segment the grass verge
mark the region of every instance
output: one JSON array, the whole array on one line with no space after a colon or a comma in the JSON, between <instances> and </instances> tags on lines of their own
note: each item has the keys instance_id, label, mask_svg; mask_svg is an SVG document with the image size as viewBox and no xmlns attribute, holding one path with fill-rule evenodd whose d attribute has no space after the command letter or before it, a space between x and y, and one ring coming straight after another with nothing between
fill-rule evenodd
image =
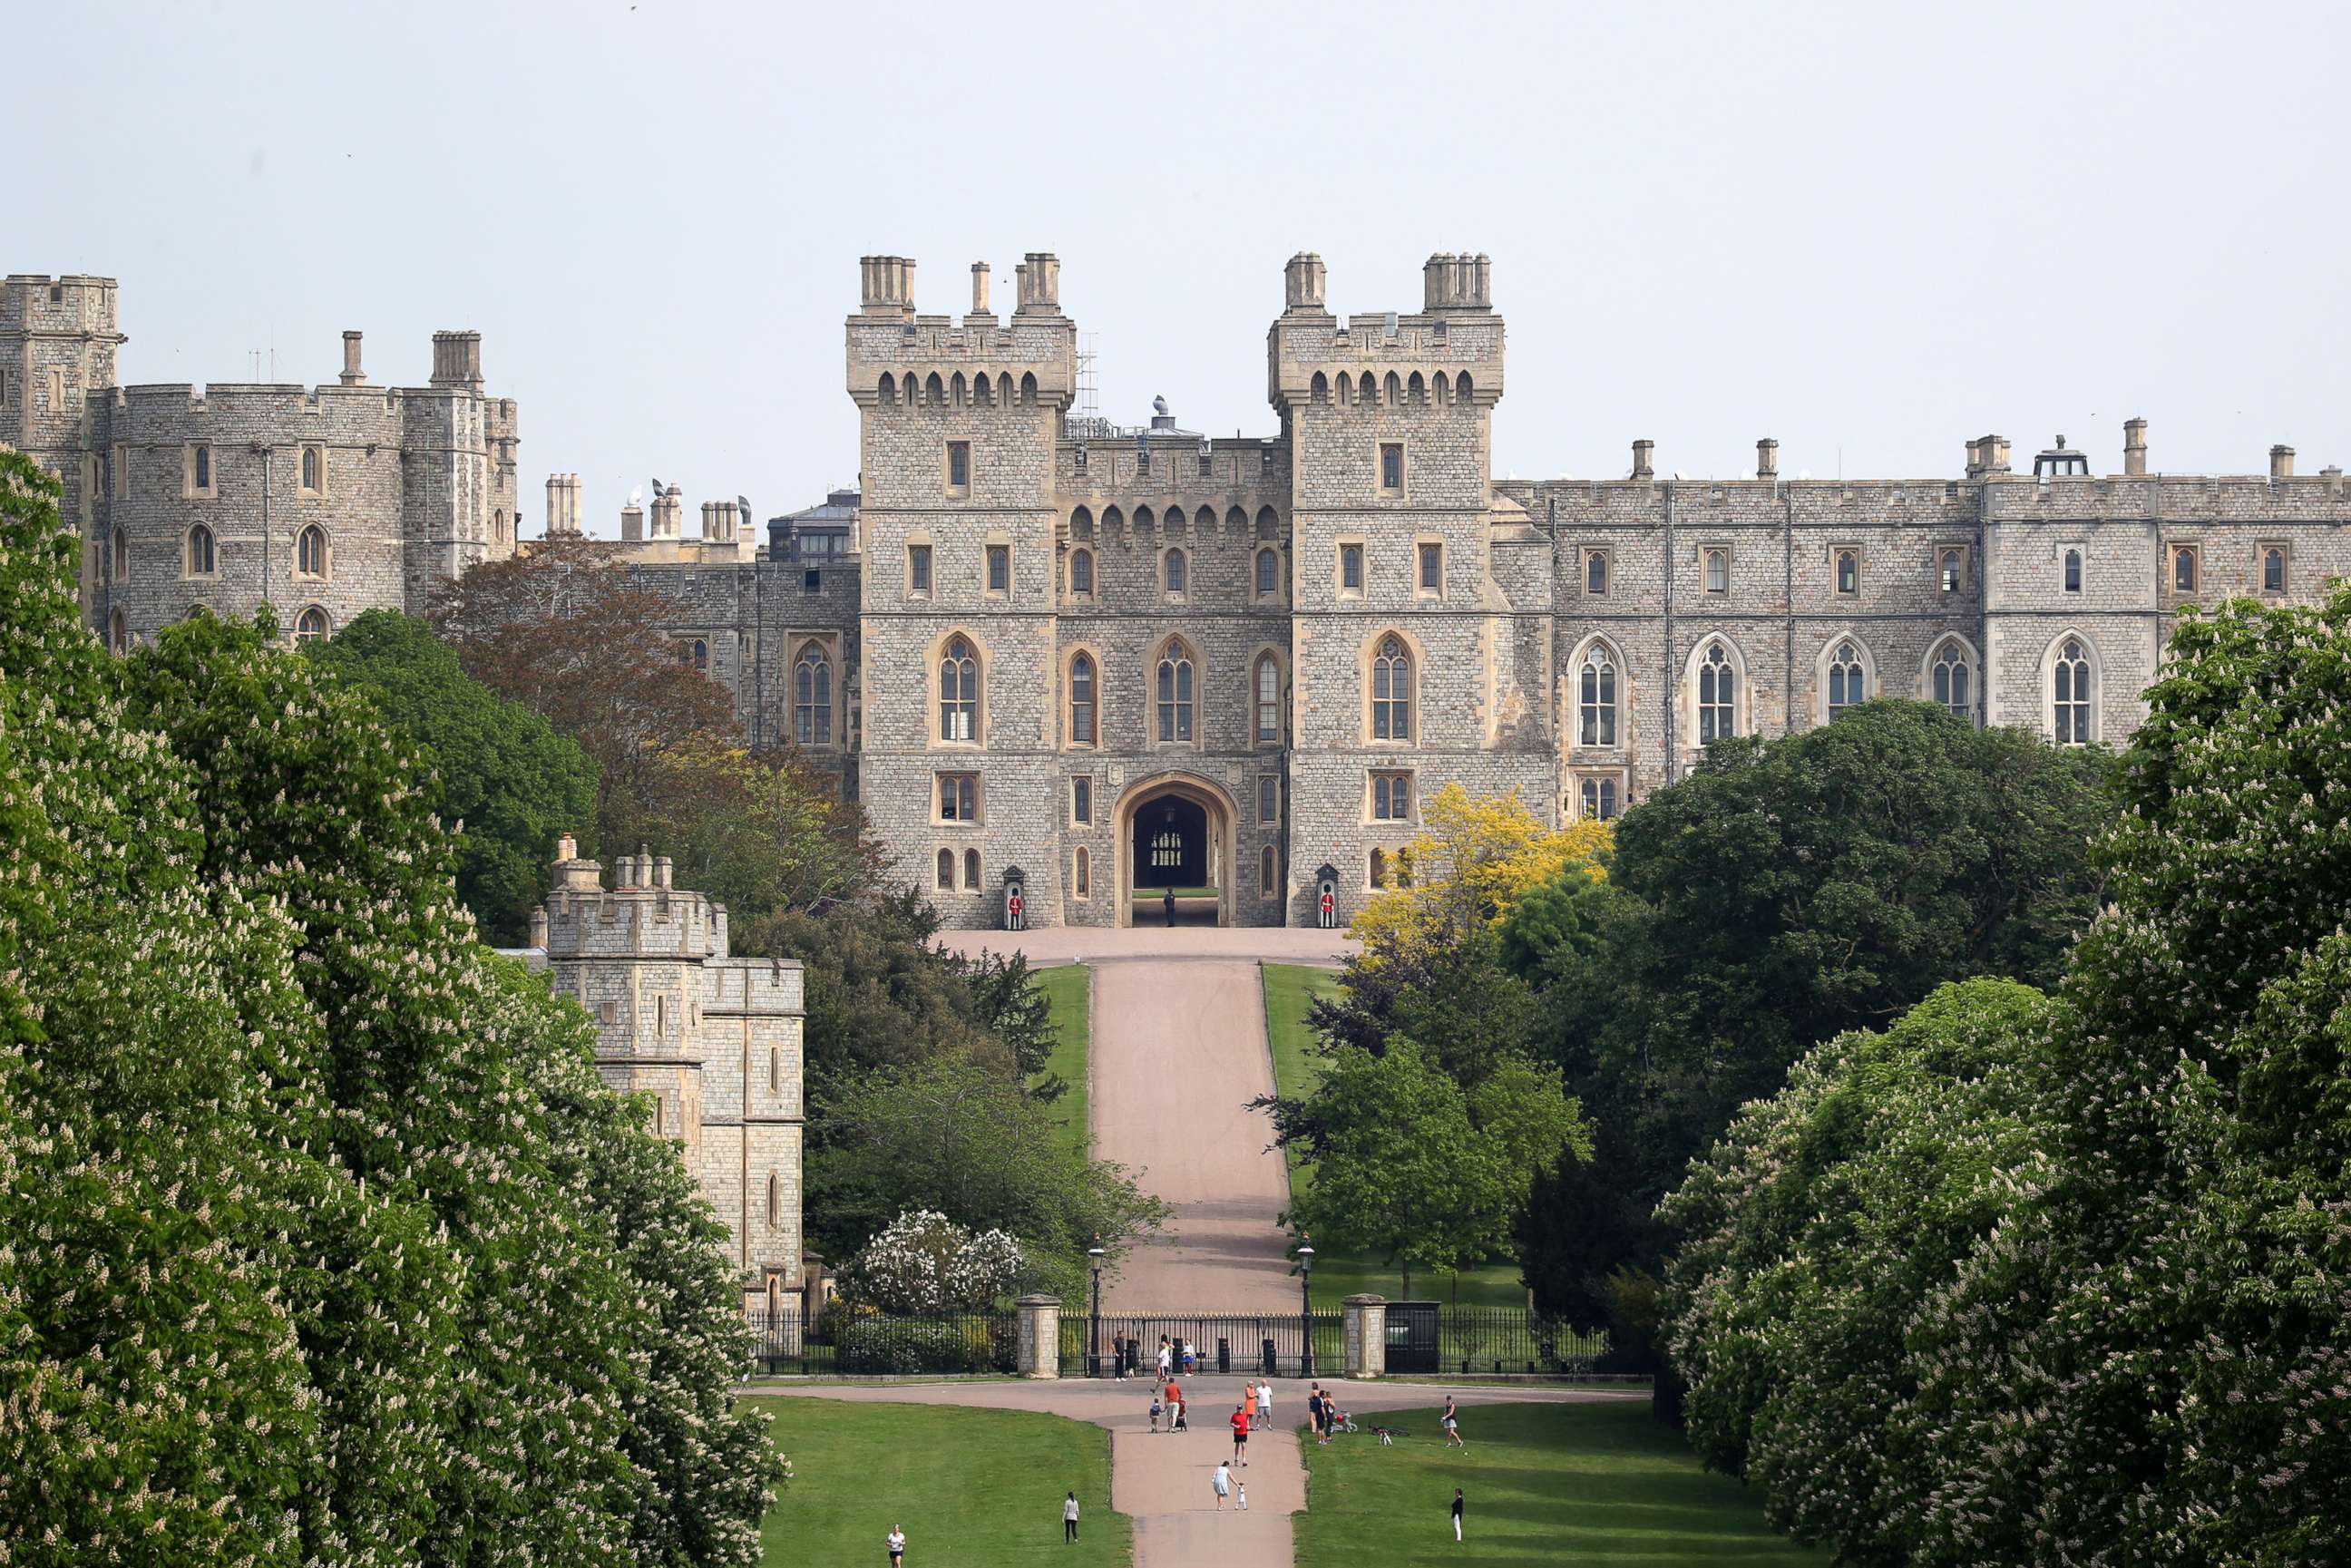
<instances>
[{"instance_id":1,"label":"grass verge","mask_svg":"<svg viewBox=\"0 0 2351 1568\"><path fill-rule=\"evenodd\" d=\"M1059 1073L1068 1085L1067 1091L1049 1107L1049 1114L1065 1125L1081 1152L1090 1152L1089 1073L1091 970L1084 965L1071 964L1036 970L1037 982L1048 1000L1056 1033L1056 1044L1047 1061L1047 1071Z\"/></svg>"},{"instance_id":2,"label":"grass verge","mask_svg":"<svg viewBox=\"0 0 2351 1568\"><path fill-rule=\"evenodd\" d=\"M790 1460L794 1475L763 1524L764 1562L773 1566L886 1562L885 1538L894 1522L908 1536L908 1563L980 1568L1029 1562L1047 1555L1073 1568L1122 1568L1132 1562L1132 1521L1109 1510L1109 1434L1093 1426L1050 1415L939 1406L759 1396L745 1402L772 1413L771 1437ZM1080 1541L1071 1548L1061 1545L1061 1501L1073 1489L1081 1505Z\"/></svg>"},{"instance_id":3,"label":"grass verge","mask_svg":"<svg viewBox=\"0 0 2351 1568\"><path fill-rule=\"evenodd\" d=\"M1320 1075L1319 1061L1310 1053L1315 1040L1305 1020L1314 999L1335 994L1340 985L1337 971L1311 967L1267 963L1261 966L1269 1038L1278 1093L1297 1097L1311 1092ZM1436 1300L1465 1306L1521 1308L1527 1303L1515 1264L1500 1263L1461 1271L1415 1277L1411 1299ZM1348 1293L1375 1293L1392 1300L1407 1299L1401 1270L1360 1254L1319 1249L1315 1262L1316 1300L1334 1306ZM1294 1191L1311 1182L1311 1171L1301 1171L1295 1151L1287 1151Z\"/></svg>"},{"instance_id":4,"label":"grass verge","mask_svg":"<svg viewBox=\"0 0 2351 1568\"><path fill-rule=\"evenodd\" d=\"M1309 1509L1296 1520L1295 1563L1301 1568L1402 1568L1443 1563L1639 1564L1643 1568L1719 1568L1729 1564L1826 1565L1831 1554L1793 1544L1767 1528L1757 1496L1735 1479L1707 1472L1677 1432L1653 1420L1646 1400L1585 1404L1529 1404L1469 1406L1460 1413L1467 1449L1446 1449L1436 1409L1395 1412L1378 1418L1407 1434L1384 1448L1367 1432L1302 1450L1310 1470ZM1455 1488L1465 1492L1465 1543L1454 1542L1448 1511Z\"/></svg>"}]
</instances>

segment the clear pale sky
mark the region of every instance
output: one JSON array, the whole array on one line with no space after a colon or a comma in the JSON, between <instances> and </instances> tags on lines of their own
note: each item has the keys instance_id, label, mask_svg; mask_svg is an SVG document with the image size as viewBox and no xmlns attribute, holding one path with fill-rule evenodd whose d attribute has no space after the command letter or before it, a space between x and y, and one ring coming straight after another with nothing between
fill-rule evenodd
<instances>
[{"instance_id":1,"label":"clear pale sky","mask_svg":"<svg viewBox=\"0 0 2351 1568\"><path fill-rule=\"evenodd\" d=\"M747 493L763 518L856 479L855 417L842 388L842 333L864 252L913 256L924 311L964 311L971 261L993 263L1001 313L1024 250L1061 256L1063 308L1097 338L1102 413L1133 424L1162 392L1187 429L1270 433L1263 347L1289 254L1320 251L1338 312L1418 308L1420 262L1433 250L1486 251L1510 340L1493 456L1498 476L1621 477L1633 437L1655 438L1660 471L1731 476L1774 434L1786 476L1955 476L1970 436L2006 434L2022 459L2062 429L2102 473L2119 469L2122 419L2149 417L2153 466L2171 471L2261 472L2273 441L2296 445L2303 472L2350 459L2349 7L2241 5L1312 5L722 6L595 0L572 5L20 5L5 29L17 54L0 114L12 150L0 269L118 277L128 382L250 380L256 348L281 382L333 380L343 328L364 329L371 380L421 383L435 328L479 329L490 389L521 400L527 533L537 534L546 473L579 471L591 531L611 533L626 491L659 475L697 501Z\"/></svg>"}]
</instances>

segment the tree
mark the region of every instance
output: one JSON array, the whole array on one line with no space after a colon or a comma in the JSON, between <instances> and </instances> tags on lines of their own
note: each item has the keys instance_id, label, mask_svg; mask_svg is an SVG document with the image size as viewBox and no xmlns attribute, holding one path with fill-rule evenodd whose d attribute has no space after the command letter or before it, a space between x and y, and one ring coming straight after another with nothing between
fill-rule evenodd
<instances>
[{"instance_id":1,"label":"tree","mask_svg":"<svg viewBox=\"0 0 2351 1568\"><path fill-rule=\"evenodd\" d=\"M1809 1052L1777 1095L1750 1105L1664 1206L1662 1218L1686 1241L1669 1268L1668 1335L1674 1364L1687 1382L1686 1428L1708 1463L1755 1483L1774 1522L1807 1541L1834 1541L1848 1562L1896 1564L1912 1562L1917 1433L1903 1415L1919 1399L1922 1379L1910 1338L1920 1301L1952 1281L1976 1246L2029 1201L2050 1144L2034 1109L2029 1059L2044 1042L2057 1010L2044 994L2013 981L1985 979L1941 988L1881 1033L1847 1032Z\"/></svg>"},{"instance_id":2,"label":"tree","mask_svg":"<svg viewBox=\"0 0 2351 1568\"><path fill-rule=\"evenodd\" d=\"M565 831L581 834L585 852L593 852L597 771L575 742L556 733L542 716L519 703L507 701L465 674L455 653L422 622L393 612L371 610L328 641L309 645L310 656L350 684L368 688L384 715L421 743L437 779L439 815L454 828L462 826L455 867L456 892L492 942L510 946L521 943L530 911L545 898L553 843Z\"/></svg>"},{"instance_id":3,"label":"tree","mask_svg":"<svg viewBox=\"0 0 2351 1568\"><path fill-rule=\"evenodd\" d=\"M1020 1286L1070 1295L1082 1287L1087 1248L1100 1241L1113 1270L1125 1251L1162 1224L1165 1206L1138 1190L1123 1166L1085 1157L1019 1082L996 1068L948 1054L838 1079L815 1107L826 1136L809 1159L810 1230L836 1256L851 1256L906 1211L929 1209L970 1230L1003 1229L1018 1239L1026 1257Z\"/></svg>"},{"instance_id":4,"label":"tree","mask_svg":"<svg viewBox=\"0 0 2351 1568\"><path fill-rule=\"evenodd\" d=\"M1417 1044L1398 1036L1380 1054L1340 1047L1312 1100L1313 1125L1296 1132L1312 1175L1282 1220L1322 1237L1326 1245L1374 1251L1402 1270L1407 1294L1412 1270L1472 1265L1503 1247L1535 1174L1573 1146L1588 1152L1588 1134L1573 1103L1561 1097L1556 1074L1519 1059L1503 1063L1470 1092L1426 1060Z\"/></svg>"},{"instance_id":5,"label":"tree","mask_svg":"<svg viewBox=\"0 0 2351 1568\"><path fill-rule=\"evenodd\" d=\"M453 644L466 673L496 692L538 712L598 765L596 839L607 846L658 845L672 857L677 878L725 904L741 925L778 910L818 908L871 887L883 862L855 807L841 799L837 786L789 750L755 755L741 745L734 702L726 688L681 658L679 642L664 625L670 601L636 587L611 547L589 540L555 540L530 554L477 566L444 589L434 604L434 625Z\"/></svg>"},{"instance_id":6,"label":"tree","mask_svg":"<svg viewBox=\"0 0 2351 1568\"><path fill-rule=\"evenodd\" d=\"M895 1218L841 1270L838 1280L845 1299L888 1313L922 1313L980 1310L1011 1289L1023 1271L1024 1260L1018 1240L1001 1229L977 1231L956 1224L935 1211L910 1210Z\"/></svg>"}]
</instances>

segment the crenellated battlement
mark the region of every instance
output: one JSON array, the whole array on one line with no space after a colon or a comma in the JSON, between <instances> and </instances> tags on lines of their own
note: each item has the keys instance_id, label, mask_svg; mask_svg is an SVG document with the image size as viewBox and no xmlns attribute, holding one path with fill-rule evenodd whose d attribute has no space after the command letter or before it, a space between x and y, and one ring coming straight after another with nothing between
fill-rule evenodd
<instances>
[{"instance_id":1,"label":"crenellated battlement","mask_svg":"<svg viewBox=\"0 0 2351 1568\"><path fill-rule=\"evenodd\" d=\"M0 282L0 332L23 333L111 334L117 326L118 286L115 278L87 275L11 274Z\"/></svg>"},{"instance_id":2,"label":"crenellated battlement","mask_svg":"<svg viewBox=\"0 0 2351 1568\"><path fill-rule=\"evenodd\" d=\"M914 260L880 256L861 257L861 308L847 322L848 391L867 412L1041 407L1057 413L1070 406L1075 392L1075 329L1059 308L1059 260L1048 253L1030 253L1016 269L1016 308L1008 319L999 319L990 309L990 270L985 262L973 266L971 311L962 318L917 314L913 296Z\"/></svg>"},{"instance_id":3,"label":"crenellated battlement","mask_svg":"<svg viewBox=\"0 0 2351 1568\"><path fill-rule=\"evenodd\" d=\"M1269 330L1269 399L1284 413L1312 405L1392 407L1405 411L1464 406L1489 409L1503 393L1504 325L1491 308L1489 264L1484 256L1434 255L1424 267L1424 308L1419 313L1359 313L1341 319L1324 305L1325 270L1319 256L1301 252L1286 268L1286 308Z\"/></svg>"}]
</instances>

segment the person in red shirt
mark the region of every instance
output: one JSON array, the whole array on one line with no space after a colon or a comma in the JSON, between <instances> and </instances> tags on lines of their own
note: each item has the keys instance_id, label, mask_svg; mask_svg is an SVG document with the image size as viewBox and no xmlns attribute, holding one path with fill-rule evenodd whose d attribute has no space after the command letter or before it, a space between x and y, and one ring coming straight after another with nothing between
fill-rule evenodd
<instances>
[{"instance_id":1,"label":"person in red shirt","mask_svg":"<svg viewBox=\"0 0 2351 1568\"><path fill-rule=\"evenodd\" d=\"M1184 1396L1178 1382L1171 1377L1165 1385L1165 1399L1169 1408L1172 1430L1186 1429L1184 1416Z\"/></svg>"},{"instance_id":2,"label":"person in red shirt","mask_svg":"<svg viewBox=\"0 0 2351 1568\"><path fill-rule=\"evenodd\" d=\"M1234 1461L1238 1467L1246 1468L1246 1448L1249 1433L1249 1417L1243 1405L1237 1405L1229 1421L1233 1430Z\"/></svg>"}]
</instances>

